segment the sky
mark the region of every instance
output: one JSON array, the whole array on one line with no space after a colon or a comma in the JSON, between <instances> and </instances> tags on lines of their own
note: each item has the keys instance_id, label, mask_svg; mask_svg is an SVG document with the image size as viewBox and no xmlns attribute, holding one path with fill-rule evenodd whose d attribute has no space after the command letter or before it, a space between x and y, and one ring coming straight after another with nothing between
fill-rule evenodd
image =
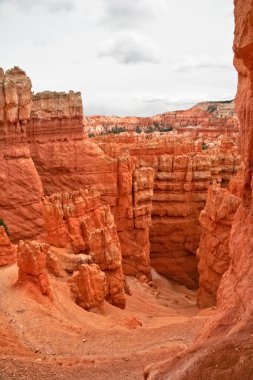
<instances>
[{"instance_id":1,"label":"sky","mask_svg":"<svg viewBox=\"0 0 253 380\"><path fill-rule=\"evenodd\" d=\"M46 90L59 91L81 91L85 114L125 115L148 116L177 109L185 109L200 101L215 100L227 100L235 97L237 78L233 65L233 0L69 0L0 0L0 38L1 54L0 66L5 70L14 66L22 68L32 80L34 93Z\"/></svg>"}]
</instances>

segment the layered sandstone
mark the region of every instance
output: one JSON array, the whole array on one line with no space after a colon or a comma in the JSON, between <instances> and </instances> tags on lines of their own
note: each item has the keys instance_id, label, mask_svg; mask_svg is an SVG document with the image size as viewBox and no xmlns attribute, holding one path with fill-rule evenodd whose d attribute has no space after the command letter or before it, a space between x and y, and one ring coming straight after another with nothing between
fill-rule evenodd
<instances>
[{"instance_id":1,"label":"layered sandstone","mask_svg":"<svg viewBox=\"0 0 253 380\"><path fill-rule=\"evenodd\" d=\"M31 152L36 168L41 178L45 194L49 195L59 191L69 191L94 185L101 194L103 201L109 204L114 214L120 240L125 274L143 274L150 277L149 252L149 228L151 220L151 203L153 184L152 168L136 171L134 159L128 156L118 157L111 157L103 152L96 144L85 138L82 123L82 117L81 98L79 93L72 93L68 94L45 92L34 96L31 117L28 127L28 134Z\"/></svg>"},{"instance_id":2,"label":"layered sandstone","mask_svg":"<svg viewBox=\"0 0 253 380\"><path fill-rule=\"evenodd\" d=\"M123 157L118 160L118 177L119 181L117 202L115 212L115 221L122 250L123 264L124 273L127 275L143 275L150 279L150 253L149 230L151 222L151 216L153 189L154 172L152 168L142 168L136 169L132 159L127 157Z\"/></svg>"},{"instance_id":3,"label":"layered sandstone","mask_svg":"<svg viewBox=\"0 0 253 380\"><path fill-rule=\"evenodd\" d=\"M100 137L95 139L106 154L112 157L130 156L134 161L138 176L143 170L154 169L154 181L148 185L154 187L149 193L149 204L152 209L152 222L149 233L151 266L161 273L190 287L196 287L198 283L197 263L195 254L198 247L201 234L201 226L198 219L200 211L204 208L207 196L207 190L210 184L215 180L220 183L222 187L227 187L230 178L238 170L240 163L240 157L236 140L222 136L215 142L211 140L203 147L203 140L170 135L111 135ZM116 224L119 225L116 216ZM128 242L132 240L128 238Z\"/></svg>"},{"instance_id":4,"label":"layered sandstone","mask_svg":"<svg viewBox=\"0 0 253 380\"><path fill-rule=\"evenodd\" d=\"M101 193L106 201L112 206L115 204L115 198L117 191L117 166L115 162L104 154L98 147L98 146L87 139L83 129L83 115L81 94L72 92L67 93L47 92L49 91L34 95L31 116L27 129L27 133L30 146L31 155L42 182L44 191L46 195L50 195L59 191L67 191L95 185Z\"/></svg>"},{"instance_id":5,"label":"layered sandstone","mask_svg":"<svg viewBox=\"0 0 253 380\"><path fill-rule=\"evenodd\" d=\"M229 247L229 241L231 229L235 213L241 202L241 198L231 193L228 189L223 189L216 183L209 187L207 201L205 208L200 214L200 221L202 228L201 238L197 252L199 277L199 282L198 297L197 301L199 306L203 307L207 307L216 305L216 296L221 280L222 276L227 270L230 264Z\"/></svg>"},{"instance_id":6,"label":"layered sandstone","mask_svg":"<svg viewBox=\"0 0 253 380\"><path fill-rule=\"evenodd\" d=\"M43 295L51 296L51 288L47 271L46 266L46 256L49 248L48 244L37 242L39 241L20 241L18 246L17 255L17 264L19 269L18 274L18 279L17 284L22 285L27 283L31 283L36 285Z\"/></svg>"},{"instance_id":7,"label":"layered sandstone","mask_svg":"<svg viewBox=\"0 0 253 380\"><path fill-rule=\"evenodd\" d=\"M105 272L108 290L106 294L106 300L116 306L123 308L125 307L124 280L122 269L122 265L121 250L116 228L109 206L101 204L100 195L96 190L90 189L61 193L57 193L43 199L43 212L47 234L47 241L52 245L56 247L68 248L75 254L82 254L89 255L93 263L98 265L101 271ZM78 275L76 279L92 276L93 270L84 270Z\"/></svg>"},{"instance_id":8,"label":"layered sandstone","mask_svg":"<svg viewBox=\"0 0 253 380\"><path fill-rule=\"evenodd\" d=\"M34 94L32 98L31 117L28 124L27 134L29 139L34 140L38 139L41 142L46 140L47 142L49 136L57 141L61 136L68 137L78 136L82 137L82 127L83 111L81 93L77 92L69 91L69 93L44 91L40 93Z\"/></svg>"},{"instance_id":9,"label":"layered sandstone","mask_svg":"<svg viewBox=\"0 0 253 380\"><path fill-rule=\"evenodd\" d=\"M0 226L0 267L3 266L12 264L16 262L16 251L14 247L11 243L6 232L4 227Z\"/></svg>"},{"instance_id":10,"label":"layered sandstone","mask_svg":"<svg viewBox=\"0 0 253 380\"><path fill-rule=\"evenodd\" d=\"M252 284L253 266L253 246L252 242L253 226L252 181L253 150L252 107L253 102L252 95L253 85L252 80L253 68L252 64L253 56L253 1L235 0L235 36L234 43L235 63L238 73L238 88L236 100L236 107L241 127L241 151L243 162L243 188L242 201L235 215L229 243L230 257L230 263L229 268L225 273L222 278L217 297L218 308L216 314L205 327L199 339L191 350L186 352L180 357L151 371L149 379L171 379L175 380L194 379L200 377L214 379L220 378L225 379L251 379L253 375L252 358L253 345L252 340L252 326L253 320L252 316L253 304L252 300L253 288Z\"/></svg>"},{"instance_id":11,"label":"layered sandstone","mask_svg":"<svg viewBox=\"0 0 253 380\"><path fill-rule=\"evenodd\" d=\"M40 179L31 158L29 149L26 143L27 133L27 123L30 117L30 113L32 104L31 91L31 81L21 69L16 67L4 73L2 69L0 71L0 165L1 169L0 174L0 183L1 187L0 202L0 217L4 219L9 229L11 239L30 238L42 233L42 222L40 201L43 191Z\"/></svg>"}]
</instances>

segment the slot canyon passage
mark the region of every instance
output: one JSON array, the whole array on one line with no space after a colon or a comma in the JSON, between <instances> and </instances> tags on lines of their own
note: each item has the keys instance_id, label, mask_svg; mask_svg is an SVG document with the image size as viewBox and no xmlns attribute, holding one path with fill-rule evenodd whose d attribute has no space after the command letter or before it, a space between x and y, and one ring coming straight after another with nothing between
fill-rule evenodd
<instances>
[{"instance_id":1,"label":"slot canyon passage","mask_svg":"<svg viewBox=\"0 0 253 380\"><path fill-rule=\"evenodd\" d=\"M85 116L80 92L49 92L33 93L31 80L21 68L15 67L6 71L0 70L0 379L147 379L189 380L194 379L253 379L252 265L253 261L252 173L253 33L253 0L235 0L234 64L238 74L238 87L235 101L200 103L188 110L171 112L145 118L129 117Z\"/></svg>"}]
</instances>

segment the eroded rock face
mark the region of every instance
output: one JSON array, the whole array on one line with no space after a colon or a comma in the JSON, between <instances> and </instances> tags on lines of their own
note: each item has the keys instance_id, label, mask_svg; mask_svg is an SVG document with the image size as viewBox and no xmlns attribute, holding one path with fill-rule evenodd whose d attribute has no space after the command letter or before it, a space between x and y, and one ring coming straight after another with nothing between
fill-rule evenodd
<instances>
[{"instance_id":1,"label":"eroded rock face","mask_svg":"<svg viewBox=\"0 0 253 380\"><path fill-rule=\"evenodd\" d=\"M93 263L98 265L100 269L105 273L108 285L108 291L106 295L106 300L119 307L125 308L124 282L124 278L122 270L122 265L121 250L116 228L109 206L101 204L100 194L93 188L65 193L57 193L43 199L43 212L47 234L47 239L50 244L57 247L70 247L74 254L82 253L89 255Z\"/></svg>"},{"instance_id":2,"label":"eroded rock face","mask_svg":"<svg viewBox=\"0 0 253 380\"><path fill-rule=\"evenodd\" d=\"M144 170L154 170L154 180L149 183L149 198L146 202L152 210L151 214L152 224L146 219L146 229L139 230L139 236L133 239L130 234L134 231L128 231L125 239L121 233L120 223L129 222L125 212L121 220L115 218L121 240L124 263L128 264L128 257L124 242L130 247L131 241L138 243L143 241L142 236L147 240L146 251L148 250L148 236L150 241L150 254L151 266L161 273L192 288L198 287L198 276L196 254L201 234L201 226L198 219L200 212L204 207L207 197L207 190L210 184L215 180L220 183L222 187L227 187L230 178L237 170L240 164L240 157L237 143L234 139L222 136L215 142L210 140L203 150L203 139L191 139L174 135L155 135L151 136L121 135L119 136L105 136L95 139L106 154L112 156L129 156L134 161L136 176ZM129 210L131 206L131 200L127 203L120 193L120 197ZM129 180L129 192L128 201L131 194L131 181ZM131 173L129 168L129 178L131 178ZM130 263L134 263L132 256ZM120 182L123 178L119 176Z\"/></svg>"},{"instance_id":3,"label":"eroded rock face","mask_svg":"<svg viewBox=\"0 0 253 380\"><path fill-rule=\"evenodd\" d=\"M107 202L112 206L115 202L115 198L117 191L117 171L116 162L102 152L97 145L86 139L83 127L83 112L81 94L72 92L67 93L49 92L43 92L33 96L33 101L31 115L27 129L27 133L30 144L31 155L42 182L44 191L46 195L50 195L59 191L70 191L76 189L95 185Z\"/></svg>"},{"instance_id":4,"label":"eroded rock face","mask_svg":"<svg viewBox=\"0 0 253 380\"><path fill-rule=\"evenodd\" d=\"M16 67L5 72L0 68L0 123L1 127L0 136L0 140L5 139L11 140L12 139L17 140L17 138L21 139L26 136L26 127L27 121L30 117L32 101L31 96L31 80L26 76L25 72L17 67Z\"/></svg>"},{"instance_id":5,"label":"eroded rock face","mask_svg":"<svg viewBox=\"0 0 253 380\"><path fill-rule=\"evenodd\" d=\"M19 269L18 274L18 279L17 284L21 285L27 283L32 283L36 285L43 295L51 296L51 289L48 275L46 267L46 256L49 248L48 244L37 242L39 241L20 241L18 246L17 257L17 264Z\"/></svg>"},{"instance_id":6,"label":"eroded rock face","mask_svg":"<svg viewBox=\"0 0 253 380\"><path fill-rule=\"evenodd\" d=\"M84 309L88 311L103 313L104 309L104 302L105 298L108 293L107 285L108 286L105 273L100 270L98 265L94 264L89 265L85 264L79 265L79 270L70 278L69 283L71 290L72 296L77 304Z\"/></svg>"},{"instance_id":7,"label":"eroded rock face","mask_svg":"<svg viewBox=\"0 0 253 380\"><path fill-rule=\"evenodd\" d=\"M238 88L236 100L236 107L241 127L241 152L243 160L243 189L242 202L235 215L229 243L230 255L231 260L228 271L223 275L217 297L217 311L215 315L207 324L198 340L190 351L186 351L182 356L152 370L148 379L170 379L177 380L196 379L200 377L214 379L220 378L225 379L251 379L253 375L252 358L253 347L252 336L253 287L252 283L253 269L253 245L252 241L253 227L253 206L252 202L253 132L252 124L253 86L253 1L235 0L235 37L234 42L235 62L238 73Z\"/></svg>"},{"instance_id":8,"label":"eroded rock face","mask_svg":"<svg viewBox=\"0 0 253 380\"><path fill-rule=\"evenodd\" d=\"M198 269L200 275L199 280L199 287L197 297L197 304L202 307L207 307L216 305L216 296L222 276L228 268L230 263L229 248L229 241L231 229L235 213L241 202L241 198L231 193L228 189L223 189L216 183L209 187L206 206L200 215L200 222L202 226L202 233L200 243L197 252L197 256L199 260Z\"/></svg>"},{"instance_id":9,"label":"eroded rock face","mask_svg":"<svg viewBox=\"0 0 253 380\"><path fill-rule=\"evenodd\" d=\"M0 71L0 174L0 184L1 188L0 201L0 215L8 225L11 239L15 240L34 237L42 232L42 222L40 201L43 191L40 179L31 158L29 149L26 143L27 133L27 123L30 117L30 113L32 104L31 91L31 81L21 69L16 68L9 70L4 73L2 69Z\"/></svg>"},{"instance_id":10,"label":"eroded rock face","mask_svg":"<svg viewBox=\"0 0 253 380\"><path fill-rule=\"evenodd\" d=\"M135 169L135 165L133 161L130 157L123 157L118 160L118 176L119 180L118 187L118 198L115 210L115 221L117 228L122 251L124 273L127 275L143 275L150 279L150 253L149 230L151 222L151 217L153 189L154 172L152 168L143 168Z\"/></svg>"},{"instance_id":11,"label":"eroded rock face","mask_svg":"<svg viewBox=\"0 0 253 380\"><path fill-rule=\"evenodd\" d=\"M68 191L93 185L101 194L103 201L109 204L114 215L122 250L124 273L132 275L143 274L150 278L149 247L149 229L151 221L151 201L153 189L153 170L149 168L136 168L134 159L124 155L111 157L103 152L96 144L85 138L82 125L81 99L79 93L66 94L45 92L34 96L31 117L28 127L28 134L31 152L35 165L42 181L45 194L49 195L61 191ZM68 238L63 230L57 245L65 246ZM53 219L47 223L63 223L61 217ZM55 238L60 236L57 230ZM51 229L51 237L55 230Z\"/></svg>"},{"instance_id":12,"label":"eroded rock face","mask_svg":"<svg viewBox=\"0 0 253 380\"><path fill-rule=\"evenodd\" d=\"M12 264L16 262L16 251L14 247L11 243L6 232L4 227L0 226L0 267L3 266Z\"/></svg>"}]
</instances>

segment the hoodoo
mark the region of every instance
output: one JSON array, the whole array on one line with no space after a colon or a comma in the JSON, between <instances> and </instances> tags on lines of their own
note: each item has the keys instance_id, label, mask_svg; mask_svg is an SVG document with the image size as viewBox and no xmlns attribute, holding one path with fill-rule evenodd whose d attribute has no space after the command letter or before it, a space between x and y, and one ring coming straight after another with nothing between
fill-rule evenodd
<instances>
[{"instance_id":1,"label":"hoodoo","mask_svg":"<svg viewBox=\"0 0 253 380\"><path fill-rule=\"evenodd\" d=\"M0 70L0 378L4 380L23 379L57 380L62 379L108 379L189 380L193 379L251 380L253 376L253 300L253 206L252 201L253 181L253 0L235 0L234 64L239 75L236 100L202 102L186 110L161 113L152 117L84 116L81 92L32 92L32 82L25 72L16 66L8 71ZM125 48L122 41L120 59L124 61ZM126 18L133 13L125 5L124 12ZM120 17L119 8L107 5ZM69 5L66 1L60 10L66 12Z\"/></svg>"}]
</instances>

